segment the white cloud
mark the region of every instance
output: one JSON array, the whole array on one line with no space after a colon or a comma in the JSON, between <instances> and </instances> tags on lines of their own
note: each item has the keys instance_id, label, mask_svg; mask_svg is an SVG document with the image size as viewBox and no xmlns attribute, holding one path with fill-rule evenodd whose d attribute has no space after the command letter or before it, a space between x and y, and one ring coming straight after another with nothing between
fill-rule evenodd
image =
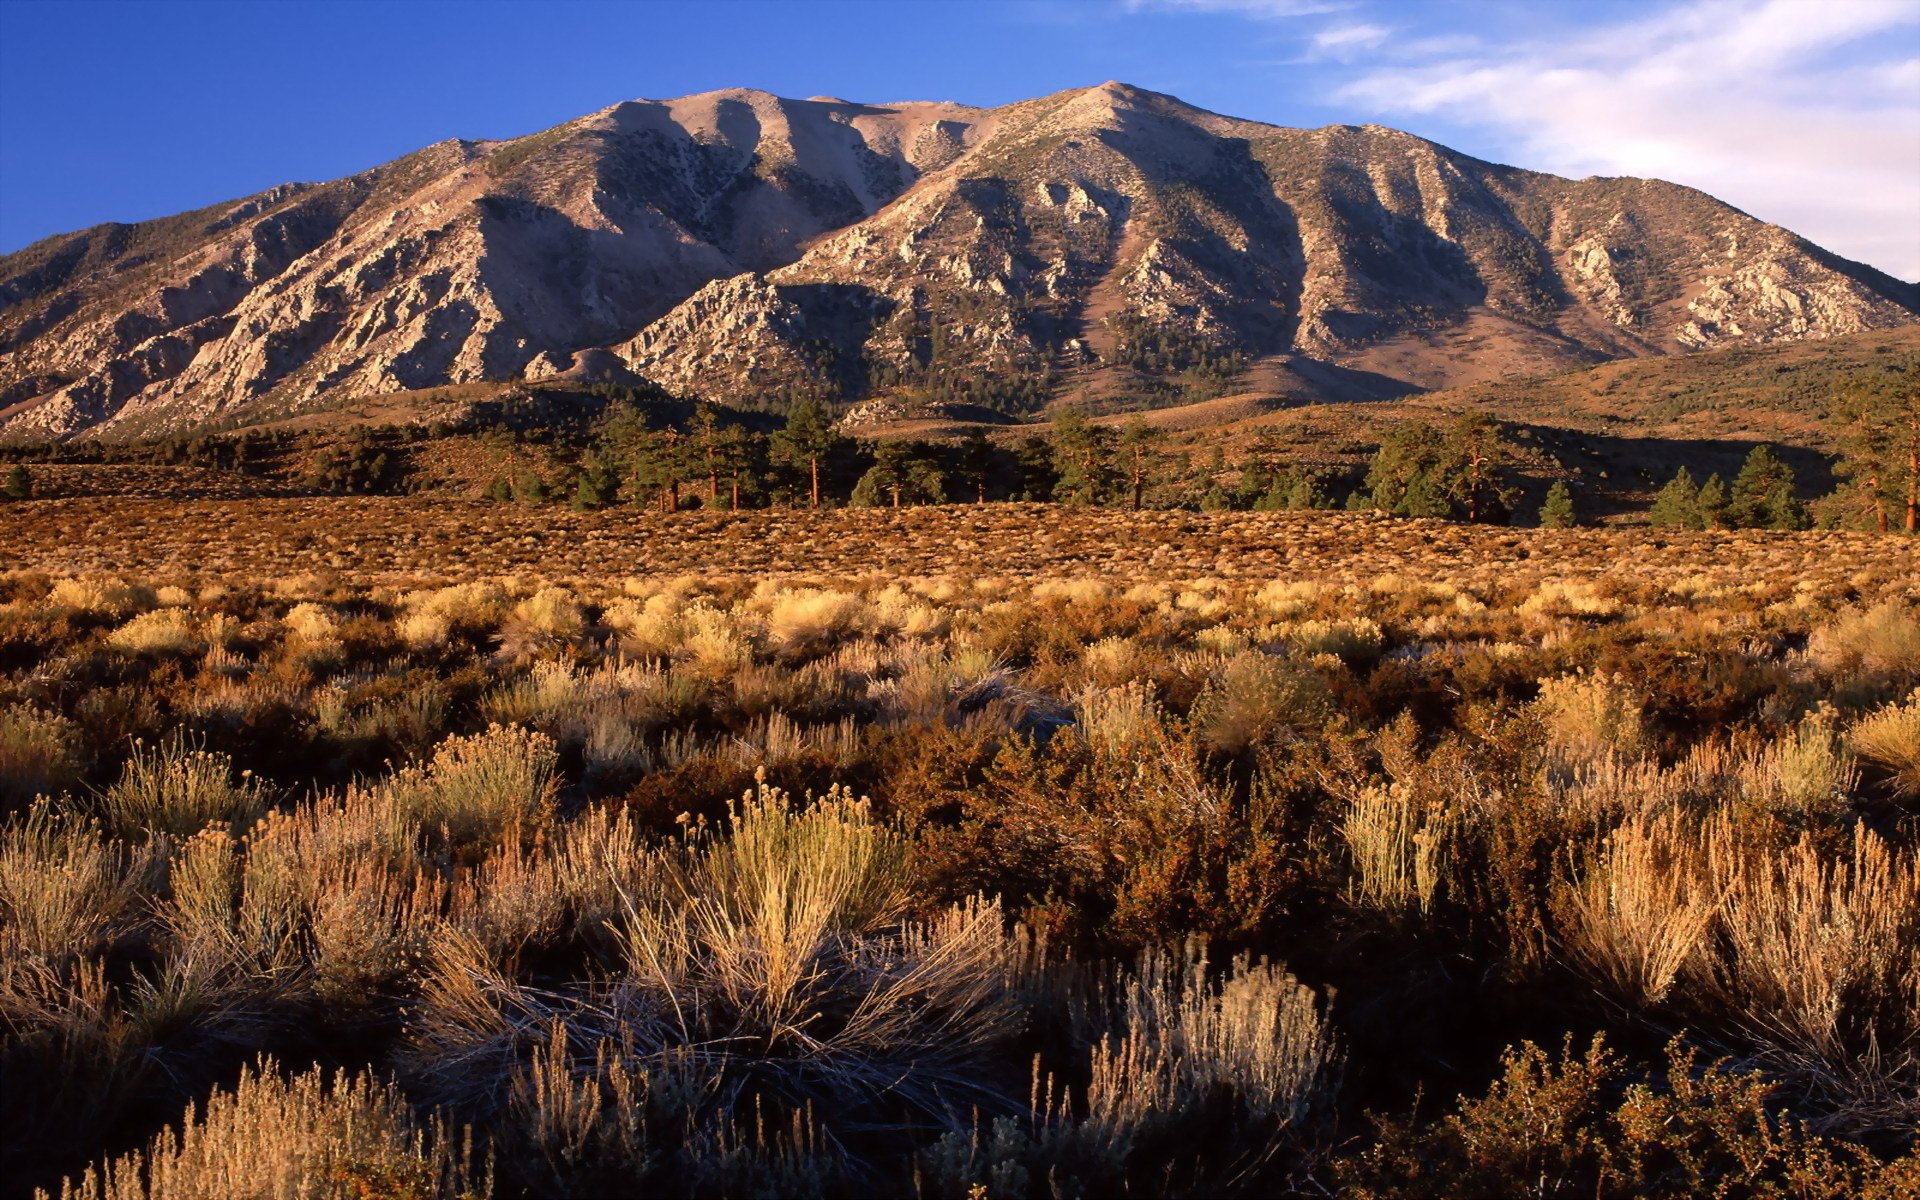
<instances>
[{"instance_id":1,"label":"white cloud","mask_svg":"<svg viewBox=\"0 0 1920 1200\"><path fill-rule=\"evenodd\" d=\"M1411 43L1394 47L1394 65L1369 69L1338 90L1337 97L1387 117L1426 114L1493 129L1523 166L1566 174L1651 175L1695 186L1839 252L1911 280L1920 274L1920 62L1880 55L1868 40L1920 22L1920 8L1906 0L1855 0L1841 5L1779 0L1754 5L1722 0L1698 0L1637 21L1473 49L1420 53Z\"/></svg>"},{"instance_id":2,"label":"white cloud","mask_svg":"<svg viewBox=\"0 0 1920 1200\"><path fill-rule=\"evenodd\" d=\"M1319 31L1311 38L1314 49L1326 54L1341 55L1378 46L1387 39L1391 31L1383 26L1367 23L1351 23L1330 26Z\"/></svg>"}]
</instances>

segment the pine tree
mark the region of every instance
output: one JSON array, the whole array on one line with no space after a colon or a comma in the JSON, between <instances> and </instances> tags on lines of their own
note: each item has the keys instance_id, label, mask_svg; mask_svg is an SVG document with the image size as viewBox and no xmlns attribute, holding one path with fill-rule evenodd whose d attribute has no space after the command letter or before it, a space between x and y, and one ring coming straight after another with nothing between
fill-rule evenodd
<instances>
[{"instance_id":1,"label":"pine tree","mask_svg":"<svg viewBox=\"0 0 1920 1200\"><path fill-rule=\"evenodd\" d=\"M940 503L944 498L944 478L927 447L923 443L885 442L874 448L874 463L857 483L851 497L851 504L862 507L876 507L886 503L898 509L903 503Z\"/></svg>"},{"instance_id":2,"label":"pine tree","mask_svg":"<svg viewBox=\"0 0 1920 1200\"><path fill-rule=\"evenodd\" d=\"M984 503L997 459L996 449L983 430L974 427L961 441L959 457L961 482L974 492L975 503Z\"/></svg>"},{"instance_id":3,"label":"pine tree","mask_svg":"<svg viewBox=\"0 0 1920 1200\"><path fill-rule=\"evenodd\" d=\"M1705 525L1699 506L1699 490L1687 468L1682 466L1656 496L1650 514L1651 523L1657 528L1702 529Z\"/></svg>"},{"instance_id":4,"label":"pine tree","mask_svg":"<svg viewBox=\"0 0 1920 1200\"><path fill-rule=\"evenodd\" d=\"M1285 503L1287 509L1298 511L1331 509L1335 505L1319 473L1299 468L1282 477L1287 484Z\"/></svg>"},{"instance_id":5,"label":"pine tree","mask_svg":"<svg viewBox=\"0 0 1920 1200\"><path fill-rule=\"evenodd\" d=\"M1734 482L1727 507L1727 525L1736 528L1805 528L1805 515L1794 495L1797 481L1791 468L1767 444L1760 444L1751 451Z\"/></svg>"},{"instance_id":6,"label":"pine tree","mask_svg":"<svg viewBox=\"0 0 1920 1200\"><path fill-rule=\"evenodd\" d=\"M1461 518L1471 521L1494 521L1506 518L1517 491L1505 482L1514 457L1501 426L1489 418L1477 414L1461 417L1442 431L1422 422L1401 426L1385 435L1369 469L1365 485L1373 506L1401 516Z\"/></svg>"},{"instance_id":7,"label":"pine tree","mask_svg":"<svg viewBox=\"0 0 1920 1200\"><path fill-rule=\"evenodd\" d=\"M8 472L4 484L0 486L0 497L16 501L30 499L33 493L33 483L31 474L25 464L14 464Z\"/></svg>"},{"instance_id":8,"label":"pine tree","mask_svg":"<svg viewBox=\"0 0 1920 1200\"><path fill-rule=\"evenodd\" d=\"M1148 424L1143 418L1137 416L1128 422L1120 438L1120 455L1128 483L1131 509L1137 511L1141 508L1146 490L1152 485L1158 473L1162 432Z\"/></svg>"},{"instance_id":9,"label":"pine tree","mask_svg":"<svg viewBox=\"0 0 1920 1200\"><path fill-rule=\"evenodd\" d=\"M805 399L789 410L784 428L774 435L773 452L776 461L791 469L804 471L809 498L809 507L817 509L821 504L823 489L823 470L838 441L830 416L824 406L812 399Z\"/></svg>"},{"instance_id":10,"label":"pine tree","mask_svg":"<svg viewBox=\"0 0 1920 1200\"><path fill-rule=\"evenodd\" d=\"M1909 364L1898 370L1877 369L1859 372L1847 379L1834 407L1843 424L1841 455L1835 471L1851 484L1851 500L1869 513L1877 530L1887 532L1896 521L1909 533L1920 532L1920 364Z\"/></svg>"},{"instance_id":11,"label":"pine tree","mask_svg":"<svg viewBox=\"0 0 1920 1200\"><path fill-rule=\"evenodd\" d=\"M1556 480L1550 487L1540 510L1539 523L1544 528L1569 528L1578 525L1578 515L1572 493L1563 480Z\"/></svg>"},{"instance_id":12,"label":"pine tree","mask_svg":"<svg viewBox=\"0 0 1920 1200\"><path fill-rule=\"evenodd\" d=\"M1726 484L1717 473L1712 473L1701 486L1696 496L1695 507L1698 517L1697 523L1691 528L1700 529L1729 528L1728 513L1729 499Z\"/></svg>"},{"instance_id":13,"label":"pine tree","mask_svg":"<svg viewBox=\"0 0 1920 1200\"><path fill-rule=\"evenodd\" d=\"M1110 430L1092 424L1078 410L1066 409L1055 416L1052 443L1052 458L1057 481L1053 489L1054 498L1070 503L1088 505L1101 503L1110 493L1113 472L1110 457Z\"/></svg>"},{"instance_id":14,"label":"pine tree","mask_svg":"<svg viewBox=\"0 0 1920 1200\"><path fill-rule=\"evenodd\" d=\"M595 511L606 507L613 503L619 486L619 476L610 463L603 461L592 461L579 477L571 507L578 511Z\"/></svg>"}]
</instances>

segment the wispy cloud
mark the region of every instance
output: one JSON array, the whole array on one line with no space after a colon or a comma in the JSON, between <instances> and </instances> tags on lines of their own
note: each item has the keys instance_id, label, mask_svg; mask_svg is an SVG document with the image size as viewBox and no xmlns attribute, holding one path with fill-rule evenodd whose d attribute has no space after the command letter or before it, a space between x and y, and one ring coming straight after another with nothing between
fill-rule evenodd
<instances>
[{"instance_id":1,"label":"wispy cloud","mask_svg":"<svg viewBox=\"0 0 1920 1200\"><path fill-rule=\"evenodd\" d=\"M1380 25L1362 22L1331 25L1321 29L1312 35L1311 44L1315 51L1331 56L1342 57L1377 47L1387 40L1392 30Z\"/></svg>"},{"instance_id":2,"label":"wispy cloud","mask_svg":"<svg viewBox=\"0 0 1920 1200\"><path fill-rule=\"evenodd\" d=\"M1124 0L1123 7L1132 12L1160 11L1205 14L1228 14L1266 20L1279 20L1341 12L1352 7L1354 0Z\"/></svg>"},{"instance_id":3,"label":"wispy cloud","mask_svg":"<svg viewBox=\"0 0 1920 1200\"><path fill-rule=\"evenodd\" d=\"M1555 174L1653 176L1694 186L1839 252L1908 279L1920 278L1920 3L1911 0L1670 0L1628 7L1524 4L1494 0L1462 5L1396 4L1385 0L1121 0L1124 10L1259 22L1271 52L1257 58L1261 67L1312 68L1318 96L1334 100L1341 120L1377 120L1446 140L1456 134L1477 152Z\"/></svg>"},{"instance_id":4,"label":"wispy cloud","mask_svg":"<svg viewBox=\"0 0 1920 1200\"><path fill-rule=\"evenodd\" d=\"M1630 21L1460 50L1421 53L1411 45L1390 47L1391 65L1372 64L1335 92L1336 98L1387 118L1427 115L1494 130L1520 165L1562 173L1652 175L1694 185L1848 255L1913 280L1920 274L1920 61L1885 53L1871 39L1920 23L1920 7L1907 0L1864 0L1818 5L1799 0L1771 0L1758 6L1729 0L1698 0Z\"/></svg>"}]
</instances>

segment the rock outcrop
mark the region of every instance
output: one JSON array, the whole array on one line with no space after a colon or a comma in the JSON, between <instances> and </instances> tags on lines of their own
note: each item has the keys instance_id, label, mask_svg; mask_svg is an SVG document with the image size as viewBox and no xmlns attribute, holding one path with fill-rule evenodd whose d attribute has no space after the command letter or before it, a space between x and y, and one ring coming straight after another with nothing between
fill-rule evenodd
<instances>
[{"instance_id":1,"label":"rock outcrop","mask_svg":"<svg viewBox=\"0 0 1920 1200\"><path fill-rule=\"evenodd\" d=\"M132 226L105 226L47 240L0 260L0 437L163 432L296 410L342 398L509 377L655 383L720 399L770 391L846 398L943 379L1021 380L1023 403L1129 386L1138 373L1275 360L1302 365L1289 378L1339 380L1357 366L1430 387L1451 382L1459 356L1430 351L1452 339L1472 346L1484 373L1505 354L1532 369L1724 346L1820 338L1915 322L1920 288L1842 259L1688 188L1646 180L1569 180L1479 161L1379 126L1288 129L1219 116L1128 85L1107 84L989 110L934 103L867 105L739 91L621 104L540 134L502 142L445 142L346 180L279 188L224 206Z\"/></svg>"}]
</instances>

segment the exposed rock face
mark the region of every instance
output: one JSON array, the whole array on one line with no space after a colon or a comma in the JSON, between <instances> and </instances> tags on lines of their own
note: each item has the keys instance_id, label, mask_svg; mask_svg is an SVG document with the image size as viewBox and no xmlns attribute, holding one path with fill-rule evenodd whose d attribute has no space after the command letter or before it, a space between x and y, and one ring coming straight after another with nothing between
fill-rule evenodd
<instances>
[{"instance_id":1,"label":"exposed rock face","mask_svg":"<svg viewBox=\"0 0 1920 1200\"><path fill-rule=\"evenodd\" d=\"M1692 190L1648 180L1566 180L1486 163L1382 127L1281 128L1219 116L1126 85L1110 84L985 111L948 104L863 105L734 91L623 104L531 137L496 143L445 142L345 181L280 187L220 209L57 237L0 260L0 428L7 436L149 431L297 407L330 398L518 376L621 382L641 377L704 395L787 388L847 398L939 371L1045 380L1055 396L1097 386L1099 373L1148 337L1167 360L1218 349L1241 362L1416 363L1400 377L1444 384L1450 366L1424 349L1452 336L1541 365L1830 336L1915 322L1920 289L1839 258Z\"/></svg>"}]
</instances>

